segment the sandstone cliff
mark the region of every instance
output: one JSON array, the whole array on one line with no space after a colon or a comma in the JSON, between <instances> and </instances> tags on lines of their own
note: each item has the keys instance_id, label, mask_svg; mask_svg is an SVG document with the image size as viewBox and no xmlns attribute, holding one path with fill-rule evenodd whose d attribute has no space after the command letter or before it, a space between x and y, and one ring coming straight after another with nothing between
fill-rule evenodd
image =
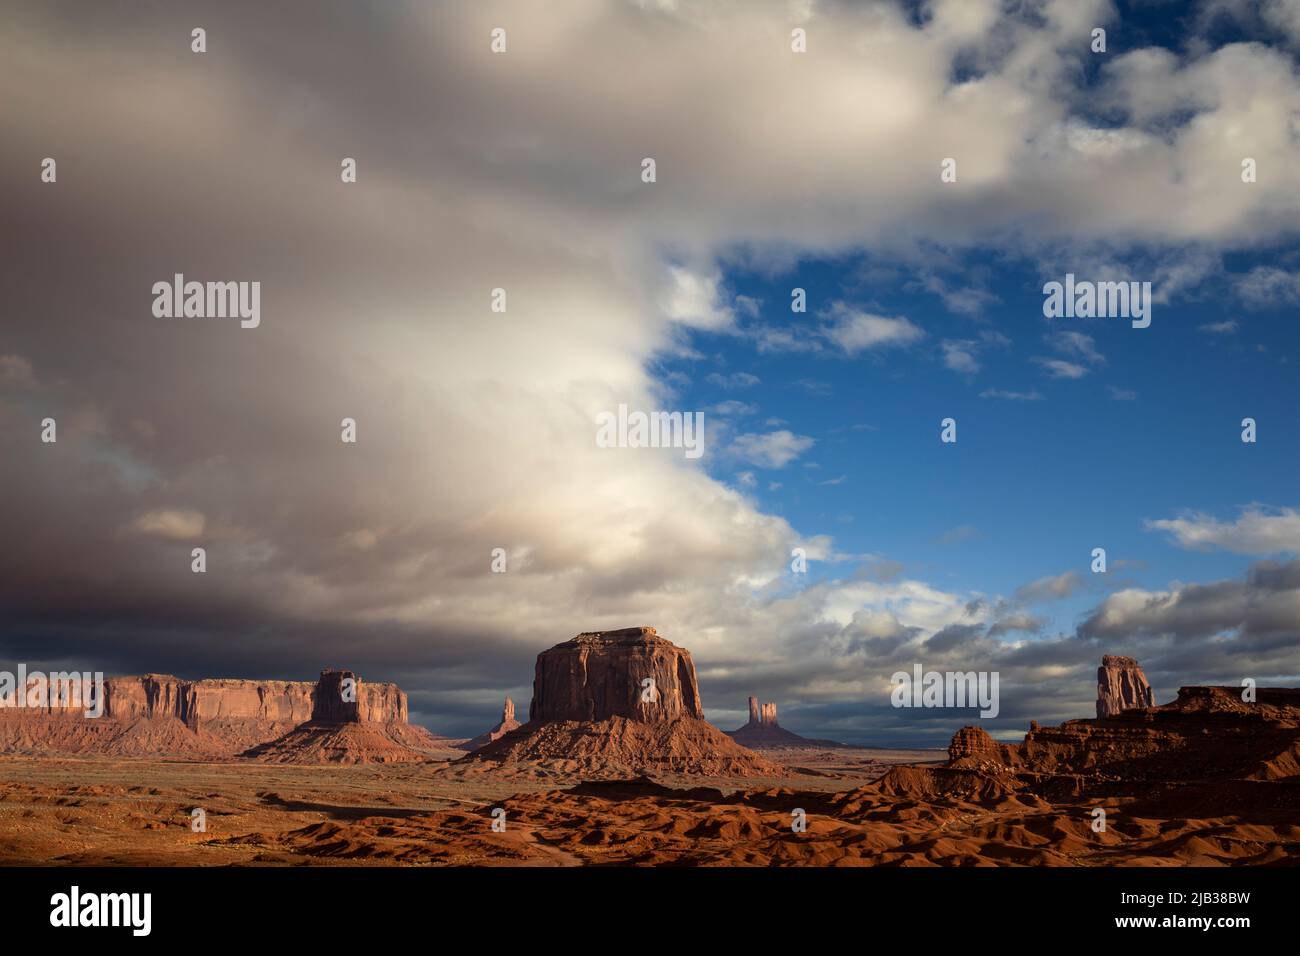
<instances>
[{"instance_id":1,"label":"sandstone cliff","mask_svg":"<svg viewBox=\"0 0 1300 956\"><path fill-rule=\"evenodd\" d=\"M312 719L320 706L331 712L321 714L322 719L356 719L380 723L407 722L407 696L394 685L358 683L356 704L351 705L351 717L345 717L342 706L334 703L343 676L355 678L351 672L325 671L322 678L332 682L326 695L317 700L321 681L266 681L231 679L182 680L170 675L150 674L133 677L108 677L104 679L104 717L122 721L174 718L193 728L209 720L248 719L296 724ZM80 711L80 703L68 707Z\"/></svg>"}]
</instances>

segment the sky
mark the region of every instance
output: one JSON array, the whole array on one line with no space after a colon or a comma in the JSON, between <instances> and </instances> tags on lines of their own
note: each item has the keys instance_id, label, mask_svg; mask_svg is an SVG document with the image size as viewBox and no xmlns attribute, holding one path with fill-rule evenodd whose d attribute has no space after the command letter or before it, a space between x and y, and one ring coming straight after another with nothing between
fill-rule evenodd
<instances>
[{"instance_id":1,"label":"sky","mask_svg":"<svg viewBox=\"0 0 1300 956\"><path fill-rule=\"evenodd\" d=\"M1014 741L1029 725L1092 716L1101 655L1136 656L1163 704L1185 684L1300 684L1300 505L1296 311L1300 303L1300 0L1176 2L735 2L568 0L564 3L8 3L0 14L0 202L5 222L0 290L0 666L302 680L331 665L401 685L415 720L450 736L473 736L495 723L505 694L526 706L536 653L582 631L647 624L694 654L706 716L726 730L744 723L749 694L777 702L782 725L806 735L883 746L941 746L966 722ZM999 673L1000 715L891 707L891 674L923 669ZM1151 323L1044 315L1044 284L1065 278L1151 283ZM260 321L154 315L152 286L179 273L191 280L260 282ZM704 454L691 459L679 448L600 447L595 421L618 407L703 414ZM192 548L206 549L206 572L191 571ZM342 419L356 421L356 443L340 441Z\"/></svg>"}]
</instances>

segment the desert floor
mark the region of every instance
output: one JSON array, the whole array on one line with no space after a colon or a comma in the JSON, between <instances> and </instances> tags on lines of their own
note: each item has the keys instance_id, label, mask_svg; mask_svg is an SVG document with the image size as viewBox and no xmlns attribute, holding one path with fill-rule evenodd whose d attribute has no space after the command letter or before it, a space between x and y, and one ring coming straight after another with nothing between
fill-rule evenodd
<instances>
[{"instance_id":1,"label":"desert floor","mask_svg":"<svg viewBox=\"0 0 1300 956\"><path fill-rule=\"evenodd\" d=\"M29 757L0 757L0 864L9 865L772 865L1123 865L1288 863L1300 860L1300 832L1293 815L1244 823L1230 817L1174 818L1119 801L1107 804L1113 821L1104 834L1091 830L1093 804L1074 806L1047 803L1032 795L991 791L957 796L928 793L925 774L906 771L887 788L875 783L892 764L937 764L941 751L766 751L795 774L776 780L671 779L582 782L566 778L563 769L517 774L467 764L321 766ZM191 811L204 810L206 832L191 830ZM808 828L798 833L790 827L796 810L804 810ZM505 810L505 831L492 830L493 809Z\"/></svg>"}]
</instances>

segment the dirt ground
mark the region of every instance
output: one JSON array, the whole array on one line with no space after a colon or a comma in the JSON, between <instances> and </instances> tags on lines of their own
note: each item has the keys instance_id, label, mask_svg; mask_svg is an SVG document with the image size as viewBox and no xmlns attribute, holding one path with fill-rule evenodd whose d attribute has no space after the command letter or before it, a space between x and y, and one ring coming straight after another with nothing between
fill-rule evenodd
<instances>
[{"instance_id":1,"label":"dirt ground","mask_svg":"<svg viewBox=\"0 0 1300 956\"><path fill-rule=\"evenodd\" d=\"M1230 817L1174 819L1112 801L1112 824L1104 834L1091 829L1093 804L1070 806L997 790L960 796L931 794L924 773L903 767L881 781L890 766L936 764L940 751L766 751L794 775L774 780L662 779L579 781L543 767L525 775L462 762L407 765L328 766L22 757L0 757L0 864L9 865L872 865L1141 865L1293 863L1300 859L1300 828L1289 816L1246 824ZM195 808L202 810L206 830L191 828ZM503 811L504 829L493 829L493 810Z\"/></svg>"}]
</instances>

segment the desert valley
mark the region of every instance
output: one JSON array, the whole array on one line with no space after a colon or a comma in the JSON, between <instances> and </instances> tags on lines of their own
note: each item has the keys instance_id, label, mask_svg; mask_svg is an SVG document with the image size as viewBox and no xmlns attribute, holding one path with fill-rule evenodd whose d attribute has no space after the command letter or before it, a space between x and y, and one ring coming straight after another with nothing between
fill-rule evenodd
<instances>
[{"instance_id":1,"label":"desert valley","mask_svg":"<svg viewBox=\"0 0 1300 956\"><path fill-rule=\"evenodd\" d=\"M500 723L472 740L444 738L408 722L407 697L392 684L371 684L346 671L326 670L317 681L183 680L158 674L105 680L103 717L90 719L66 707L0 709L0 862L11 865L817 865L953 866L1288 865L1300 860L1300 689L1259 688L1250 703L1236 687L1183 687L1172 702L1157 704L1136 660L1107 656L1099 669L1097 716L1046 728L1033 723L1021 743L998 742L978 727L956 727L948 752L871 749L803 738L779 726L775 704L749 700L750 722L727 734L705 720L691 653L646 627L581 634L538 655L528 719L520 722L506 699Z\"/></svg>"}]
</instances>

